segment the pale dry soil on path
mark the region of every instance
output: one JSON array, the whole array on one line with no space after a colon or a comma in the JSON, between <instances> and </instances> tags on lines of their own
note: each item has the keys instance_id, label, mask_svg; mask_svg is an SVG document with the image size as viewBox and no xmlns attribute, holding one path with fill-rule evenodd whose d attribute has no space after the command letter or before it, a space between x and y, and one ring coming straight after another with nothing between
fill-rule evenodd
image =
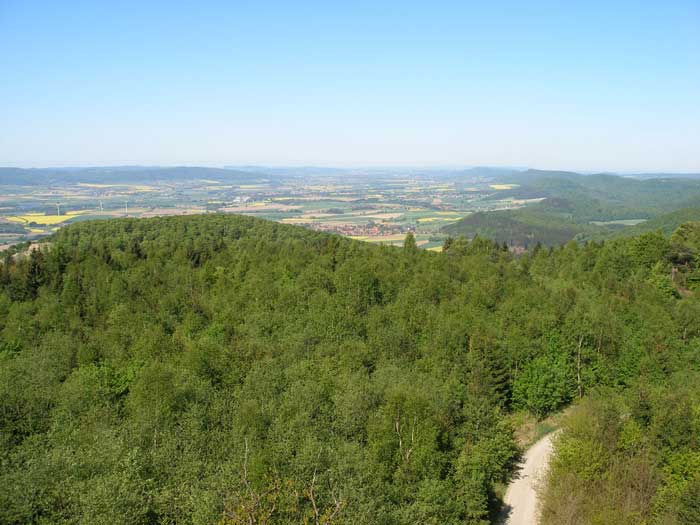
<instances>
[{"instance_id":1,"label":"pale dry soil on path","mask_svg":"<svg viewBox=\"0 0 700 525\"><path fill-rule=\"evenodd\" d=\"M552 441L557 432L552 432L541 439L526 451L519 474L508 487L504 499L504 517L503 522L507 525L534 525L539 522L538 493L547 471L548 464L553 451Z\"/></svg>"}]
</instances>

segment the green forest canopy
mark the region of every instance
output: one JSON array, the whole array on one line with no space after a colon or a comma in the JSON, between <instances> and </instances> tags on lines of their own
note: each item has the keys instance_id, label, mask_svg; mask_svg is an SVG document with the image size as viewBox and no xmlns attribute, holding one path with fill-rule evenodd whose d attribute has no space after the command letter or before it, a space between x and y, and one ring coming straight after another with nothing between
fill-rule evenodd
<instances>
[{"instance_id":1,"label":"green forest canopy","mask_svg":"<svg viewBox=\"0 0 700 525\"><path fill-rule=\"evenodd\" d=\"M519 454L508 414L524 409L541 418L581 396L623 400L595 427L612 442L588 434L586 462L573 455L560 464L562 475L575 477L571 490L581 490L591 463L597 475L612 467L620 438L645 454L651 474L644 488L652 503L627 512L650 522L680 523L691 510L700 481L697 465L700 443L685 431L700 428L700 381L699 223L688 224L670 239L654 232L630 239L535 250L517 258L490 240L449 240L441 254L418 250L409 239L404 249L374 245L247 217L201 216L89 222L68 226L52 236L50 248L15 257L9 251L0 267L0 521L4 523L379 523L488 523L498 510L500 489L513 475ZM625 430L608 436L604 428Z\"/></svg>"}]
</instances>

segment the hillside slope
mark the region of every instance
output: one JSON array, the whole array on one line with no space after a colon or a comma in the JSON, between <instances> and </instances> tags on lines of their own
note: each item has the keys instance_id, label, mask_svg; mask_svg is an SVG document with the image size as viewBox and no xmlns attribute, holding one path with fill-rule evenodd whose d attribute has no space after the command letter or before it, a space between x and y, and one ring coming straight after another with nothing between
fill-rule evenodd
<instances>
[{"instance_id":1,"label":"hillside slope","mask_svg":"<svg viewBox=\"0 0 700 525\"><path fill-rule=\"evenodd\" d=\"M692 278L682 281L690 293L681 299L674 285L697 270L695 226L689 226L672 242L655 234L582 247L572 244L515 258L491 241L456 239L443 253L379 246L246 217L209 215L86 222L67 226L51 237L50 246L19 258L4 257L0 271L0 523L302 523L405 524L411 523L486 524L499 513L501 488L512 477L519 456L508 415L521 409L541 417L603 387L624 393L645 385L664 393L668 376L695 370L700 334L700 309ZM673 484L679 474L651 456L654 482L649 496L669 517L687 512L684 488ZM689 411L646 413L635 432L650 442L654 430L698 419L697 405ZM698 454L699 443L670 441L645 451L650 454ZM685 382L689 395L698 396L698 380ZM651 512L644 507L629 510L646 519ZM681 456L678 463L690 473L692 461ZM594 446L586 458L596 461Z\"/></svg>"},{"instance_id":2,"label":"hillside slope","mask_svg":"<svg viewBox=\"0 0 700 525\"><path fill-rule=\"evenodd\" d=\"M512 246L527 247L539 243L550 246L560 244L574 239L581 240L610 238L619 233L633 235L654 229L654 221L648 227L643 225L625 231L625 223L644 221L696 206L700 199L700 180L688 179L649 179L641 180L605 174L586 176L571 172L555 172L528 170L502 179L513 186L490 197L501 202L510 200L541 200L516 209L480 212L443 227L442 231L452 236L483 236ZM686 211L659 221L666 230L680 226L684 213L692 219L693 213Z\"/></svg>"},{"instance_id":3,"label":"hillside slope","mask_svg":"<svg viewBox=\"0 0 700 525\"><path fill-rule=\"evenodd\" d=\"M680 226L685 223L690 222L700 221L700 208L696 207L692 208L684 208L665 214L660 215L636 225L627 227L622 227L600 234L596 238L599 240L604 238L619 237L623 236L630 237L640 235L647 232L660 231L665 235L670 235Z\"/></svg>"},{"instance_id":4,"label":"hillside slope","mask_svg":"<svg viewBox=\"0 0 700 525\"><path fill-rule=\"evenodd\" d=\"M517 210L504 210L488 212L476 212L442 228L442 231L452 236L464 236L470 239L477 235L488 238L500 243L505 243L510 246L533 247L537 244L552 245L562 244L574 238L577 234L593 229L574 222L557 208L551 208L546 205L535 205Z\"/></svg>"},{"instance_id":5,"label":"hillside slope","mask_svg":"<svg viewBox=\"0 0 700 525\"><path fill-rule=\"evenodd\" d=\"M634 178L608 174L590 175L583 175L571 172L556 172L537 170L530 170L504 179L508 182L518 185L513 189L503 192L503 196L518 198L562 198L581 205L579 211L582 221L643 218L671 211L675 208L688 207L690 202L700 200L700 180L683 178L658 178L641 180Z\"/></svg>"}]
</instances>

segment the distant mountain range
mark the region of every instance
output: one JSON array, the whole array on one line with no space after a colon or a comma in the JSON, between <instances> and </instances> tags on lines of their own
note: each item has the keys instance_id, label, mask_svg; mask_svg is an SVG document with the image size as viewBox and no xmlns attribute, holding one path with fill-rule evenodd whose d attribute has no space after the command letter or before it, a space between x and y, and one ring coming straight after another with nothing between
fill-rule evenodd
<instances>
[{"instance_id":1,"label":"distant mountain range","mask_svg":"<svg viewBox=\"0 0 700 525\"><path fill-rule=\"evenodd\" d=\"M40 168L28 169L9 167L0 168L0 185L53 185L83 183L101 183L105 184L124 183L153 183L158 182L198 180L204 179L218 180L224 182L247 182L264 180L270 177L265 174L233 169L183 166L177 167L159 167L120 166L116 167L56 168Z\"/></svg>"},{"instance_id":2,"label":"distant mountain range","mask_svg":"<svg viewBox=\"0 0 700 525\"><path fill-rule=\"evenodd\" d=\"M646 173L623 175L606 173L590 175L564 171L552 171L507 167L432 168L412 167L381 167L347 168L310 166L294 167L274 167L251 165L239 165L220 168L191 166L113 166L32 168L0 167L0 185L31 185L85 183L145 183L207 179L214 179L229 182L245 182L258 181L271 178L281 180L291 177L313 177L349 175L364 176L412 175L444 178L450 180L475 177L507 179L512 182L519 183L548 179L578 180L581 176L598 180L604 177L614 177L628 179L700 179L700 173Z\"/></svg>"}]
</instances>

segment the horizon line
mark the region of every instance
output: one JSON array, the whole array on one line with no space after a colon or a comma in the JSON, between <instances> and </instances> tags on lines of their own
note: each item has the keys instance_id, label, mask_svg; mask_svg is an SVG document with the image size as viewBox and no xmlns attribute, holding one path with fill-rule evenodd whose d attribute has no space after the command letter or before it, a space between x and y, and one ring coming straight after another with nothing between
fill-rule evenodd
<instances>
[{"instance_id":1,"label":"horizon line","mask_svg":"<svg viewBox=\"0 0 700 525\"><path fill-rule=\"evenodd\" d=\"M158 169L193 168L235 170L258 169L281 169L378 170L400 169L411 170L442 170L455 171L477 169L494 169L518 171L522 172L529 171L566 172L590 175L598 174L619 175L662 175L666 174L689 175L700 175L700 169L688 171L662 170L657 169L648 171L631 169L621 170L581 170L573 168L549 168L545 169L529 166L522 166L487 164L464 165L458 164L359 164L355 165L294 163L286 164L269 163L181 164L136 164L122 164L48 165L40 166L0 165L0 169L45 170L77 170L100 169L131 169L135 168Z\"/></svg>"}]
</instances>

